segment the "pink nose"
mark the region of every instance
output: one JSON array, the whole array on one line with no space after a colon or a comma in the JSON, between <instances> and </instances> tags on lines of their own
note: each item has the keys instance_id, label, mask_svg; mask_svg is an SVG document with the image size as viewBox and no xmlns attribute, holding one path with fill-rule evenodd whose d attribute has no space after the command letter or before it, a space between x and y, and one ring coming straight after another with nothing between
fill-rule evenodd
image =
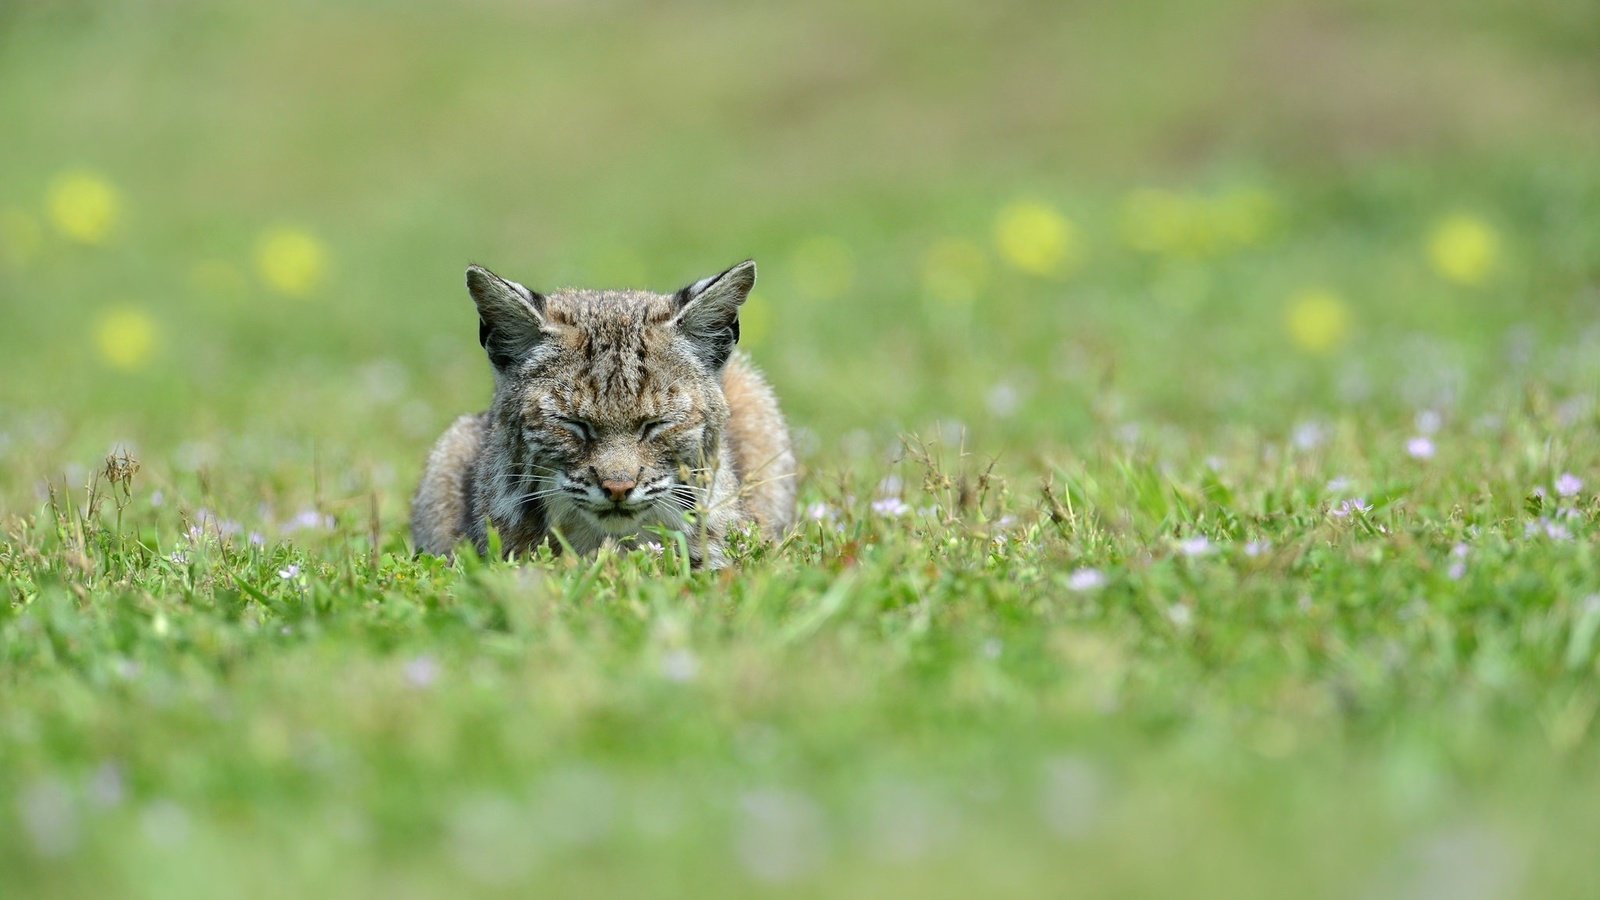
<instances>
[{"instance_id":1,"label":"pink nose","mask_svg":"<svg viewBox=\"0 0 1600 900\"><path fill-rule=\"evenodd\" d=\"M610 497L613 502L620 503L626 500L629 493L638 483L634 480L624 479L610 480L601 480L600 487Z\"/></svg>"}]
</instances>

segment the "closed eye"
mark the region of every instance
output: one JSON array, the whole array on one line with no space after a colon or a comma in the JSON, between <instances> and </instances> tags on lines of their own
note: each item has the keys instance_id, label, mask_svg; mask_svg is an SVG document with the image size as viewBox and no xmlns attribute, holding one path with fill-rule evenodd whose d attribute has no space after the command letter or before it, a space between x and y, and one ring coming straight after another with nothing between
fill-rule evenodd
<instances>
[{"instance_id":1,"label":"closed eye","mask_svg":"<svg viewBox=\"0 0 1600 900\"><path fill-rule=\"evenodd\" d=\"M642 424L640 430L640 441L647 441L656 436L663 430L673 423L669 420L660 419L658 420L651 420Z\"/></svg>"},{"instance_id":2,"label":"closed eye","mask_svg":"<svg viewBox=\"0 0 1600 900\"><path fill-rule=\"evenodd\" d=\"M558 425L586 443L595 441L596 431L591 424L581 419L562 417L557 417L554 421Z\"/></svg>"}]
</instances>

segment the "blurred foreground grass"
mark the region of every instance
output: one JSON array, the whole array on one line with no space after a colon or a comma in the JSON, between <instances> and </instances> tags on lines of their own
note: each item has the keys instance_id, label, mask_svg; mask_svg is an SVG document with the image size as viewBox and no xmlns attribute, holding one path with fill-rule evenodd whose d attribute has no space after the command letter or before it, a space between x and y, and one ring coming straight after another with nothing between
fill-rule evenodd
<instances>
[{"instance_id":1,"label":"blurred foreground grass","mask_svg":"<svg viewBox=\"0 0 1600 900\"><path fill-rule=\"evenodd\" d=\"M502 892L851 895L1587 896L1600 781L1595 742L1600 345L1600 26L1589 3L1098 4L574 5L56 3L0 9L0 117L9 127L0 197L0 511L0 687L0 872L20 896ZM807 526L726 576L692 575L649 555L488 565L411 559L404 506L426 446L452 416L481 405L489 387L460 273L471 259L534 284L677 286L749 254L762 265L744 341L778 386L801 440ZM83 488L117 447L139 459L127 489L85 516Z\"/></svg>"}]
</instances>

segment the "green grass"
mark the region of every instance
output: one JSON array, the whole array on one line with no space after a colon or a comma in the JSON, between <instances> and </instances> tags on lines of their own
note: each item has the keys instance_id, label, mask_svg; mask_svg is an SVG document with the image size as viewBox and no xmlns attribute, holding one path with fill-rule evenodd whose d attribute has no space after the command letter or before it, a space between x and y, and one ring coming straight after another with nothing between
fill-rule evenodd
<instances>
[{"instance_id":1,"label":"green grass","mask_svg":"<svg viewBox=\"0 0 1600 900\"><path fill-rule=\"evenodd\" d=\"M1596 23L1586 2L1106 5L909 3L669 7L437 3L117 5L83 1L0 10L0 121L8 122L0 239L0 896L435 895L1462 897L1590 897L1600 805L1600 190ZM742 545L729 572L689 573L671 553L448 563L411 554L405 506L431 439L490 391L460 271L475 260L531 284L678 286L749 255L762 266L744 343L775 383L800 437L804 525L778 545ZM1024 201L1069 220L1073 263L1042 277L1014 264L996 243L997 218ZM46 195L68 171L91 171L121 197L116 226L100 243L74 242L53 223ZM255 260L262 233L281 226L313 236L329 268L303 296L276 291ZM1489 230L1488 268L1455 280L1429 254L1441 224L1459 214ZM1306 293L1331 295L1336 323L1290 324ZM1154 188L1179 199L1153 227L1139 215Z\"/></svg>"}]
</instances>

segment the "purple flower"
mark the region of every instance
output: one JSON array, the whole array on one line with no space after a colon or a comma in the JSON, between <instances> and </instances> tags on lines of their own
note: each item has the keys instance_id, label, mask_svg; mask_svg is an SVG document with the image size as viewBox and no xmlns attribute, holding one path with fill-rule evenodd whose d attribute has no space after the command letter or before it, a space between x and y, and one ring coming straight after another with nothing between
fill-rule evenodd
<instances>
[{"instance_id":1,"label":"purple flower","mask_svg":"<svg viewBox=\"0 0 1600 900\"><path fill-rule=\"evenodd\" d=\"M1098 569L1083 567L1074 570L1068 577L1067 586L1069 590L1076 592L1086 592L1102 588L1107 582L1106 576Z\"/></svg>"},{"instance_id":2,"label":"purple flower","mask_svg":"<svg viewBox=\"0 0 1600 900\"><path fill-rule=\"evenodd\" d=\"M1179 552L1188 557L1197 557L1210 554L1214 549L1209 539L1204 536L1196 536L1180 541L1178 545Z\"/></svg>"},{"instance_id":3,"label":"purple flower","mask_svg":"<svg viewBox=\"0 0 1600 900\"><path fill-rule=\"evenodd\" d=\"M1335 517L1344 518L1356 514L1364 514L1372 509L1371 505L1367 504L1363 498L1356 497L1344 500L1330 510L1330 514Z\"/></svg>"},{"instance_id":4,"label":"purple flower","mask_svg":"<svg viewBox=\"0 0 1600 900\"><path fill-rule=\"evenodd\" d=\"M306 509L301 511L288 523L284 527L284 531L293 531L305 529L318 529L331 530L335 524L331 516L323 514L311 509Z\"/></svg>"},{"instance_id":5,"label":"purple flower","mask_svg":"<svg viewBox=\"0 0 1600 900\"><path fill-rule=\"evenodd\" d=\"M887 497L875 501L871 504L871 508L874 513L885 516L894 517L903 516L911 511L911 507L898 497Z\"/></svg>"},{"instance_id":6,"label":"purple flower","mask_svg":"<svg viewBox=\"0 0 1600 900\"><path fill-rule=\"evenodd\" d=\"M1428 460L1434 457L1436 450L1434 443L1431 439L1425 436L1417 436L1407 441L1407 452L1412 458L1420 460Z\"/></svg>"},{"instance_id":7,"label":"purple flower","mask_svg":"<svg viewBox=\"0 0 1600 900\"><path fill-rule=\"evenodd\" d=\"M1271 543L1264 540L1254 540L1245 544L1243 550L1246 557L1254 558L1271 549Z\"/></svg>"},{"instance_id":8,"label":"purple flower","mask_svg":"<svg viewBox=\"0 0 1600 900\"><path fill-rule=\"evenodd\" d=\"M1572 538L1571 532L1564 526L1547 518L1542 518L1526 524L1525 529L1525 537L1534 537L1542 534L1552 540L1557 541L1566 541Z\"/></svg>"},{"instance_id":9,"label":"purple flower","mask_svg":"<svg viewBox=\"0 0 1600 900\"><path fill-rule=\"evenodd\" d=\"M281 579L288 580L296 578L300 575L300 567L296 564L291 564L286 567L279 570L277 574Z\"/></svg>"},{"instance_id":10,"label":"purple flower","mask_svg":"<svg viewBox=\"0 0 1600 900\"><path fill-rule=\"evenodd\" d=\"M1578 494L1583 488L1583 481L1572 473L1568 472L1562 474L1555 482L1555 489L1558 496L1563 497L1572 497Z\"/></svg>"}]
</instances>

